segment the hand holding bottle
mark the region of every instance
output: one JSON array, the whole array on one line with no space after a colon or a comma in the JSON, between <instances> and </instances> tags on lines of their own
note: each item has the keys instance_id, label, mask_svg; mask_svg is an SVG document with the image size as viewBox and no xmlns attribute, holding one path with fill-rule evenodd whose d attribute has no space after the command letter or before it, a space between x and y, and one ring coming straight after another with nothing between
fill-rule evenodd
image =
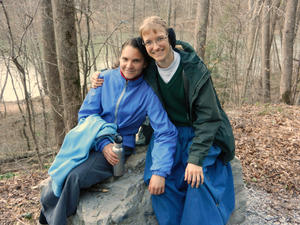
<instances>
[{"instance_id":1,"label":"hand holding bottle","mask_svg":"<svg viewBox=\"0 0 300 225\"><path fill-rule=\"evenodd\" d=\"M117 154L113 152L112 147L113 149L113 143L111 143L107 145L103 148L103 154L106 159L112 166L116 165L119 161Z\"/></svg>"}]
</instances>

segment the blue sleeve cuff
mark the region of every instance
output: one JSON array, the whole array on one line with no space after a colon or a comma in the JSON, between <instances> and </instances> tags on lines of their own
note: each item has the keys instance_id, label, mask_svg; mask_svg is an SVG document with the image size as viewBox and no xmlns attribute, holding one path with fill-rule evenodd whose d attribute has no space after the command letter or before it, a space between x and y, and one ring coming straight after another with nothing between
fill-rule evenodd
<instances>
[{"instance_id":1,"label":"blue sleeve cuff","mask_svg":"<svg viewBox=\"0 0 300 225\"><path fill-rule=\"evenodd\" d=\"M156 175L166 178L167 177L167 173L160 171L155 170L157 171L152 171L152 175Z\"/></svg>"},{"instance_id":2,"label":"blue sleeve cuff","mask_svg":"<svg viewBox=\"0 0 300 225\"><path fill-rule=\"evenodd\" d=\"M96 151L98 151L102 152L104 147L109 144L112 143L108 138L103 138L102 140L98 141Z\"/></svg>"}]
</instances>

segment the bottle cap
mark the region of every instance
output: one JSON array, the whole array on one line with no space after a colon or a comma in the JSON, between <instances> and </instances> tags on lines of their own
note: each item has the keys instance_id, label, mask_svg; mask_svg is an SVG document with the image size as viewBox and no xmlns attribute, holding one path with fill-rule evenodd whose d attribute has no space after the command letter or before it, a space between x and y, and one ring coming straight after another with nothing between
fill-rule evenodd
<instances>
[{"instance_id":1,"label":"bottle cap","mask_svg":"<svg viewBox=\"0 0 300 225\"><path fill-rule=\"evenodd\" d=\"M122 142L122 136L118 135L116 135L114 139L114 142L118 144L121 144Z\"/></svg>"}]
</instances>

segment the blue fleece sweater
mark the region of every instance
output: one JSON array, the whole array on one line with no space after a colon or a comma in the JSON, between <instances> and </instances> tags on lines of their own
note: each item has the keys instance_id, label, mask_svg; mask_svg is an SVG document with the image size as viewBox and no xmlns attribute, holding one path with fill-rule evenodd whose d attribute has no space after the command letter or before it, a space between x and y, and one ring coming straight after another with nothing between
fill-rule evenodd
<instances>
[{"instance_id":1,"label":"blue fleece sweater","mask_svg":"<svg viewBox=\"0 0 300 225\"><path fill-rule=\"evenodd\" d=\"M70 130L65 137L64 141L59 152L56 157L48 172L51 177L52 181L52 187L54 194L58 197L61 195L62 187L67 176L72 169L86 161L89 155L90 149L93 145L95 140L102 137L106 139L111 137L108 135L112 135L116 134L117 127L116 124L108 123L101 118L99 114L94 114L82 119L81 119L77 126Z\"/></svg>"}]
</instances>

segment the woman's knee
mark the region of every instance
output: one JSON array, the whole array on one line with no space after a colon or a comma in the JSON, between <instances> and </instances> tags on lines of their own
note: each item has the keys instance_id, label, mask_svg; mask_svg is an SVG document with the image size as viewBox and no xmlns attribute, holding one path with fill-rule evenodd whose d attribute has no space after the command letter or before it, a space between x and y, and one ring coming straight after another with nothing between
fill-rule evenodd
<instances>
[{"instance_id":1,"label":"woman's knee","mask_svg":"<svg viewBox=\"0 0 300 225\"><path fill-rule=\"evenodd\" d=\"M69 183L73 184L80 183L80 174L73 170L74 171L71 171L68 175L66 179L65 185Z\"/></svg>"}]
</instances>

